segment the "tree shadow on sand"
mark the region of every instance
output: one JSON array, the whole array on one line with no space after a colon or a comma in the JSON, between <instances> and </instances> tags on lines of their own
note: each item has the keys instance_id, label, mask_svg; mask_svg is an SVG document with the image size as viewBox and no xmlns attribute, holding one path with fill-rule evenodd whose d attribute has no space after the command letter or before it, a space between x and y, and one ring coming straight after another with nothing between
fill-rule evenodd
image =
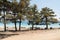
<instances>
[{"instance_id":1,"label":"tree shadow on sand","mask_svg":"<svg viewBox=\"0 0 60 40\"><path fill-rule=\"evenodd\" d=\"M0 39L3 39L11 36L18 35L20 34L16 33L14 32L25 32L30 30L25 30L17 31L19 30L16 31L12 30L8 30L6 31L0 31ZM12 33L9 33L10 32Z\"/></svg>"},{"instance_id":2,"label":"tree shadow on sand","mask_svg":"<svg viewBox=\"0 0 60 40\"><path fill-rule=\"evenodd\" d=\"M0 39L2 39L12 36L17 35L19 34L0 34Z\"/></svg>"},{"instance_id":3,"label":"tree shadow on sand","mask_svg":"<svg viewBox=\"0 0 60 40\"><path fill-rule=\"evenodd\" d=\"M0 31L0 39L3 39L11 36L18 35L20 34L14 33L16 31L5 31L7 32L3 31ZM9 33L10 32L12 33Z\"/></svg>"}]
</instances>

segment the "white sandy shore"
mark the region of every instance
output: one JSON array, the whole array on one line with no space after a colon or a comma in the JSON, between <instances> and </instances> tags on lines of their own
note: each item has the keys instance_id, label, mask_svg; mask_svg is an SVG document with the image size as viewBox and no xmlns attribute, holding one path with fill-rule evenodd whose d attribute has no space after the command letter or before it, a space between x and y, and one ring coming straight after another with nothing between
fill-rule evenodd
<instances>
[{"instance_id":1,"label":"white sandy shore","mask_svg":"<svg viewBox=\"0 0 60 40\"><path fill-rule=\"evenodd\" d=\"M14 32L20 34L18 35L12 36L1 40L60 40L60 29L56 29L54 30L39 30L33 31L21 32Z\"/></svg>"}]
</instances>

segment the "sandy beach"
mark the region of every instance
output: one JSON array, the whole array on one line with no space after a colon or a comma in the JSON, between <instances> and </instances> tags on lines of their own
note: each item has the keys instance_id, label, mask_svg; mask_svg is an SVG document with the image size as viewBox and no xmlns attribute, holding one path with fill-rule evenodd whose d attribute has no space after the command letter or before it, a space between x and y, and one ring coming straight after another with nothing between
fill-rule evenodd
<instances>
[{"instance_id":1,"label":"sandy beach","mask_svg":"<svg viewBox=\"0 0 60 40\"><path fill-rule=\"evenodd\" d=\"M7 37L0 40L60 40L60 29L53 29L51 30L36 30L30 31L18 32L0 32L0 34L11 34L12 36ZM14 36L14 34L15 34L15 35Z\"/></svg>"}]
</instances>

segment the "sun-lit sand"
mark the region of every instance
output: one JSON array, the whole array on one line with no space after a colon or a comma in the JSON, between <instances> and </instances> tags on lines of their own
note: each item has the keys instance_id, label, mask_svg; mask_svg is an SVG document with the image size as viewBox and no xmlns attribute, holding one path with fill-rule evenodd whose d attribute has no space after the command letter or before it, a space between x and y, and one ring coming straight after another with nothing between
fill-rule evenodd
<instances>
[{"instance_id":1,"label":"sun-lit sand","mask_svg":"<svg viewBox=\"0 0 60 40\"><path fill-rule=\"evenodd\" d=\"M8 37L1 39L2 40L60 40L60 29L54 29L50 30L37 30L29 31L17 32L4 32L4 34L19 34L17 35L16 35ZM3 32L0 32L1 35Z\"/></svg>"}]
</instances>

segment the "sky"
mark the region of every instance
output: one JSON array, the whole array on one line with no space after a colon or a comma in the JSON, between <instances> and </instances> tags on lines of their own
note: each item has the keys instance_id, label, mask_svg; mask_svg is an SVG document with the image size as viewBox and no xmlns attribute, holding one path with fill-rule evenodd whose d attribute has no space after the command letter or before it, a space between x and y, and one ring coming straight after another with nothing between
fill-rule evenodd
<instances>
[{"instance_id":1,"label":"sky","mask_svg":"<svg viewBox=\"0 0 60 40\"><path fill-rule=\"evenodd\" d=\"M53 10L57 16L55 17L59 19L60 17L60 7L59 3L60 5L60 0L31 0L30 3L30 5L32 5L36 4L39 11L41 10L41 8L47 7L53 9Z\"/></svg>"}]
</instances>

